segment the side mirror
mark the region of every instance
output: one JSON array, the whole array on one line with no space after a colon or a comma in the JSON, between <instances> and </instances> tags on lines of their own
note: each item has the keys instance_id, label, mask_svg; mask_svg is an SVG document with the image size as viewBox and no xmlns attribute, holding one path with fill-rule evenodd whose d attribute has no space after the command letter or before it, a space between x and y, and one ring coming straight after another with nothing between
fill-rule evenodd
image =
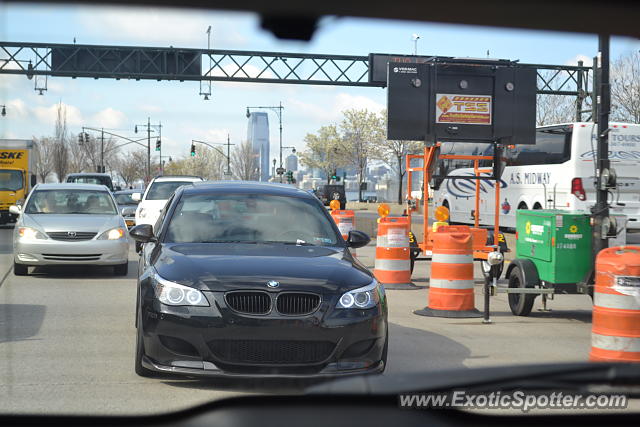
<instances>
[{"instance_id":1,"label":"side mirror","mask_svg":"<svg viewBox=\"0 0 640 427\"><path fill-rule=\"evenodd\" d=\"M32 174L30 177L30 186L32 187L36 185L37 183L37 178L35 174Z\"/></svg>"},{"instance_id":2,"label":"side mirror","mask_svg":"<svg viewBox=\"0 0 640 427\"><path fill-rule=\"evenodd\" d=\"M9 211L10 213L18 215L21 214L21 207L20 207L16 205L12 205L9 207Z\"/></svg>"},{"instance_id":3,"label":"side mirror","mask_svg":"<svg viewBox=\"0 0 640 427\"><path fill-rule=\"evenodd\" d=\"M153 233L153 226L150 224L141 224L134 227L129 231L129 235L136 241L142 243L153 242L157 241L157 240Z\"/></svg>"},{"instance_id":4,"label":"side mirror","mask_svg":"<svg viewBox=\"0 0 640 427\"><path fill-rule=\"evenodd\" d=\"M365 233L357 230L353 230L349 232L347 240L347 246L354 249L362 247L367 245L371 240L369 236Z\"/></svg>"},{"instance_id":5,"label":"side mirror","mask_svg":"<svg viewBox=\"0 0 640 427\"><path fill-rule=\"evenodd\" d=\"M131 197L132 199L133 200L138 202L141 201L142 197L142 194L137 192L136 193L132 193Z\"/></svg>"}]
</instances>

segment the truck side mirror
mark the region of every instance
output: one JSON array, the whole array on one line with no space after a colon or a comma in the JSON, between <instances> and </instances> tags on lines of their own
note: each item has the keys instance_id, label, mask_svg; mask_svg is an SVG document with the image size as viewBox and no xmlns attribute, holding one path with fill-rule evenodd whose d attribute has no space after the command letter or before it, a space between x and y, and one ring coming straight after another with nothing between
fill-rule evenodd
<instances>
[{"instance_id":1,"label":"truck side mirror","mask_svg":"<svg viewBox=\"0 0 640 427\"><path fill-rule=\"evenodd\" d=\"M11 205L9 208L9 212L16 215L20 215L21 213L21 209L19 206L15 205Z\"/></svg>"},{"instance_id":2,"label":"truck side mirror","mask_svg":"<svg viewBox=\"0 0 640 427\"><path fill-rule=\"evenodd\" d=\"M32 174L30 177L30 186L32 187L36 185L37 183L37 179L36 175Z\"/></svg>"}]
</instances>

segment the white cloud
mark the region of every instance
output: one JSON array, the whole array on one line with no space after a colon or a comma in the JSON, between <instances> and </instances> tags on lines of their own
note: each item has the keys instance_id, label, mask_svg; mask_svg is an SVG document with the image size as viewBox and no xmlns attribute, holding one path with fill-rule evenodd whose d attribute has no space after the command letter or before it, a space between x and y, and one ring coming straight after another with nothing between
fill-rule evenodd
<instances>
[{"instance_id":1,"label":"white cloud","mask_svg":"<svg viewBox=\"0 0 640 427\"><path fill-rule=\"evenodd\" d=\"M26 118L29 114L28 108L25 102L21 99L14 99L10 100L6 103L7 114L11 114L11 117L20 118Z\"/></svg>"},{"instance_id":2,"label":"white cloud","mask_svg":"<svg viewBox=\"0 0 640 427\"><path fill-rule=\"evenodd\" d=\"M46 107L36 107L31 110L31 114L39 121L54 126L57 116L58 103ZM66 118L67 126L81 126L83 123L82 115L79 109L75 106L62 103L62 105L66 111Z\"/></svg>"},{"instance_id":3,"label":"white cloud","mask_svg":"<svg viewBox=\"0 0 640 427\"><path fill-rule=\"evenodd\" d=\"M356 95L351 95L347 93L338 93L333 98L331 102L326 104L318 103L309 103L296 99L289 99L287 102L288 105L292 105L297 114L314 119L318 121L327 122L339 120L342 116L342 112L349 109L366 109L372 112L379 112L385 108L383 105L366 96Z\"/></svg>"},{"instance_id":4,"label":"white cloud","mask_svg":"<svg viewBox=\"0 0 640 427\"><path fill-rule=\"evenodd\" d=\"M593 62L593 58L583 54L579 54L569 59L565 62L565 65L576 66L578 65L578 61L583 61L583 66L588 66L588 67L592 66Z\"/></svg>"},{"instance_id":5,"label":"white cloud","mask_svg":"<svg viewBox=\"0 0 640 427\"><path fill-rule=\"evenodd\" d=\"M212 26L212 41L214 45L218 44L236 46L246 44L246 37L230 24L231 20L219 14L214 18L210 15L195 11L182 12L171 9L155 9L135 7L124 9L100 9L100 14L91 8L79 13L78 18L87 31L93 34L106 37L112 40L116 38L130 42L139 42L149 45L153 44L172 45L177 47L188 46L206 47L207 37L205 32L208 26Z\"/></svg>"},{"instance_id":6,"label":"white cloud","mask_svg":"<svg viewBox=\"0 0 640 427\"><path fill-rule=\"evenodd\" d=\"M109 107L97 113L91 117L90 122L94 123L98 126L106 128L119 128L125 123L126 119L126 115L122 112Z\"/></svg>"}]
</instances>

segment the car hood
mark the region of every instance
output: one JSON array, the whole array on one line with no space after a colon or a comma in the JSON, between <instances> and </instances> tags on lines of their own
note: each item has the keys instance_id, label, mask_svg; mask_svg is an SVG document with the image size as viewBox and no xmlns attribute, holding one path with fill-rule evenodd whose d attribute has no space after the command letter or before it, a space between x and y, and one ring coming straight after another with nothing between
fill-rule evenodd
<instances>
[{"instance_id":1,"label":"car hood","mask_svg":"<svg viewBox=\"0 0 640 427\"><path fill-rule=\"evenodd\" d=\"M23 215L22 222L24 226L36 228L46 232L66 231L87 232L97 232L120 226L121 226L120 215L105 215L73 214L62 215L52 214L33 214L29 215Z\"/></svg>"},{"instance_id":2,"label":"car hood","mask_svg":"<svg viewBox=\"0 0 640 427\"><path fill-rule=\"evenodd\" d=\"M153 263L158 274L165 279L203 290L222 291L245 289L269 290L265 283L272 280L279 281L278 291L289 290L300 290L321 293L345 291L367 285L374 279L370 272L350 255L347 249L335 247L305 246L274 244L164 244L156 252Z\"/></svg>"}]
</instances>

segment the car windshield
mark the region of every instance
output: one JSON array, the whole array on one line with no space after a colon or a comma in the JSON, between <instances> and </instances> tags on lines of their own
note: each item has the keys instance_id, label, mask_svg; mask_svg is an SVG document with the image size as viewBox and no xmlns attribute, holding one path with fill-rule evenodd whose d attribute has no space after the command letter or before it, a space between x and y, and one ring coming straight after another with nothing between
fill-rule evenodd
<instances>
[{"instance_id":1,"label":"car windshield","mask_svg":"<svg viewBox=\"0 0 640 427\"><path fill-rule=\"evenodd\" d=\"M254 194L215 194L213 195L186 195L181 198L169 222L165 241L176 243L214 242L219 243L239 242L250 243L282 243L324 245L334 245L339 241L329 219L314 199Z\"/></svg>"},{"instance_id":2,"label":"car windshield","mask_svg":"<svg viewBox=\"0 0 640 427\"><path fill-rule=\"evenodd\" d=\"M117 212L110 196L107 192L103 191L77 190L61 190L37 190L31 195L25 208L25 212L29 214L76 214L99 215L115 215Z\"/></svg>"},{"instance_id":3,"label":"car windshield","mask_svg":"<svg viewBox=\"0 0 640 427\"><path fill-rule=\"evenodd\" d=\"M145 198L147 200L168 200L178 187L185 185L192 184L192 181L155 181L149 189Z\"/></svg>"},{"instance_id":4,"label":"car windshield","mask_svg":"<svg viewBox=\"0 0 640 427\"><path fill-rule=\"evenodd\" d=\"M22 173L16 170L0 170L0 191L16 191L23 188L23 184Z\"/></svg>"},{"instance_id":5,"label":"car windshield","mask_svg":"<svg viewBox=\"0 0 640 427\"><path fill-rule=\"evenodd\" d=\"M138 201L134 200L132 197L133 193L122 193L118 194L114 195L117 204L122 205L133 205L138 204Z\"/></svg>"}]
</instances>

